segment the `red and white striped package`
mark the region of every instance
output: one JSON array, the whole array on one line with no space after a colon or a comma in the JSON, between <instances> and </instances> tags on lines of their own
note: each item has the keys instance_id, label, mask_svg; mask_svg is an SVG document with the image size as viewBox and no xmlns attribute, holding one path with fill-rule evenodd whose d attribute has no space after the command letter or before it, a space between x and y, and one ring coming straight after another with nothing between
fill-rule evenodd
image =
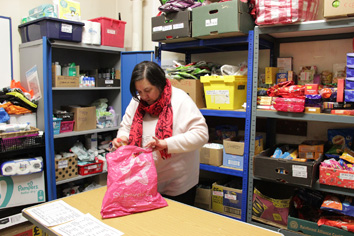
<instances>
[{"instance_id":1,"label":"red and white striped package","mask_svg":"<svg viewBox=\"0 0 354 236\"><path fill-rule=\"evenodd\" d=\"M257 25L264 25L285 24L289 24L299 22L314 20L317 15L318 10L319 0L256 0L256 19L255 21Z\"/></svg>"}]
</instances>

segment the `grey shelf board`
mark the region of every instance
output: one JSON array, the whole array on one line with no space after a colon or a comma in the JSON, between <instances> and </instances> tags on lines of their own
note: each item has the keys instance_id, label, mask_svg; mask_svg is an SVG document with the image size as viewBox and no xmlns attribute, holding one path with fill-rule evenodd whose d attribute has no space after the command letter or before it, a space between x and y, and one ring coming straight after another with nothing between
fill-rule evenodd
<instances>
[{"instance_id":1,"label":"grey shelf board","mask_svg":"<svg viewBox=\"0 0 354 236\"><path fill-rule=\"evenodd\" d=\"M76 90L80 91L91 90L119 90L122 88L120 87L53 87L52 90L55 91L65 91Z\"/></svg>"},{"instance_id":2,"label":"grey shelf board","mask_svg":"<svg viewBox=\"0 0 354 236\"><path fill-rule=\"evenodd\" d=\"M107 173L107 171L103 171L103 172L87 175L79 175L76 177L68 179L62 180L56 182L56 185L60 185L66 183L72 182L78 180L91 177Z\"/></svg>"},{"instance_id":3,"label":"grey shelf board","mask_svg":"<svg viewBox=\"0 0 354 236\"><path fill-rule=\"evenodd\" d=\"M300 120L327 122L337 123L341 123L354 124L354 117L352 116L340 115L336 115L320 113L319 114L305 113L285 112L273 111L263 110L257 109L256 114L257 117L274 118L281 119Z\"/></svg>"},{"instance_id":4,"label":"grey shelf board","mask_svg":"<svg viewBox=\"0 0 354 236\"><path fill-rule=\"evenodd\" d=\"M303 37L309 36L328 35L333 35L349 33L354 33L354 17L346 17L348 18L322 20L310 21L298 23L282 25L270 26L256 26L256 28L260 34L266 34L270 35L275 38L280 38Z\"/></svg>"},{"instance_id":5,"label":"grey shelf board","mask_svg":"<svg viewBox=\"0 0 354 236\"><path fill-rule=\"evenodd\" d=\"M336 194L339 194L354 197L354 189L344 188L336 186L327 185L323 184L320 184L318 180L314 185L313 189L320 191L325 192Z\"/></svg>"},{"instance_id":6,"label":"grey shelf board","mask_svg":"<svg viewBox=\"0 0 354 236\"><path fill-rule=\"evenodd\" d=\"M99 129L93 129L89 130L79 131L66 132L54 135L54 139L68 137L70 137L82 135L95 133L99 133L104 132L118 130L118 126L114 127Z\"/></svg>"},{"instance_id":7,"label":"grey shelf board","mask_svg":"<svg viewBox=\"0 0 354 236\"><path fill-rule=\"evenodd\" d=\"M226 117L242 118L246 118L246 111L244 110L234 110L236 111L228 110L220 110L206 109L202 108L201 110L200 108L201 113L205 116L209 116Z\"/></svg>"},{"instance_id":8,"label":"grey shelf board","mask_svg":"<svg viewBox=\"0 0 354 236\"><path fill-rule=\"evenodd\" d=\"M53 48L61 48L79 50L83 50L97 52L115 53L119 53L126 50L123 48L114 47L99 45L91 45L82 43L72 42L57 40L50 40Z\"/></svg>"}]
</instances>

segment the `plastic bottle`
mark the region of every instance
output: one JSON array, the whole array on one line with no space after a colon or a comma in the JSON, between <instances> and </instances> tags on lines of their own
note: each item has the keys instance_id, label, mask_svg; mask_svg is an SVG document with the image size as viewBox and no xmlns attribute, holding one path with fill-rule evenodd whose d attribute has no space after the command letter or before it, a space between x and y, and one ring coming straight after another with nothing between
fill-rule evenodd
<instances>
[{"instance_id":1,"label":"plastic bottle","mask_svg":"<svg viewBox=\"0 0 354 236\"><path fill-rule=\"evenodd\" d=\"M60 66L59 62L55 62L55 68L56 74L54 75L59 76L61 75L61 64Z\"/></svg>"},{"instance_id":2,"label":"plastic bottle","mask_svg":"<svg viewBox=\"0 0 354 236\"><path fill-rule=\"evenodd\" d=\"M113 126L117 126L118 124L117 125L117 121L116 117L117 119L115 111L112 106L109 106L109 112L112 114L113 118Z\"/></svg>"},{"instance_id":3,"label":"plastic bottle","mask_svg":"<svg viewBox=\"0 0 354 236\"><path fill-rule=\"evenodd\" d=\"M75 63L71 63L69 67L68 76L76 76L76 67Z\"/></svg>"}]
</instances>

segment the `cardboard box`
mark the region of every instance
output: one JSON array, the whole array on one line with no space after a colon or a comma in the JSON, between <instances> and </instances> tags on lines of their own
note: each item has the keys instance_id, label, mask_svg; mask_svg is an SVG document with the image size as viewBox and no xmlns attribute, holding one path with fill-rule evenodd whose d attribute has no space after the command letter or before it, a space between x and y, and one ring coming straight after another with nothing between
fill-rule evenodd
<instances>
[{"instance_id":1,"label":"cardboard box","mask_svg":"<svg viewBox=\"0 0 354 236\"><path fill-rule=\"evenodd\" d=\"M236 155L225 153L225 149L224 148L223 157L223 164L221 165L234 168L241 170L243 170L243 160L244 158L242 154L242 156Z\"/></svg>"},{"instance_id":2,"label":"cardboard box","mask_svg":"<svg viewBox=\"0 0 354 236\"><path fill-rule=\"evenodd\" d=\"M56 181L58 181L71 178L78 176L77 157L77 155L73 154L72 156L63 158L61 159L55 159L55 169Z\"/></svg>"},{"instance_id":3,"label":"cardboard box","mask_svg":"<svg viewBox=\"0 0 354 236\"><path fill-rule=\"evenodd\" d=\"M44 202L46 199L45 193L45 189L44 172L35 173L27 175L5 176L1 176L0 179L7 184L0 184L0 188L2 203L0 209L5 208L17 206L26 205L34 203Z\"/></svg>"},{"instance_id":4,"label":"cardboard box","mask_svg":"<svg viewBox=\"0 0 354 236\"><path fill-rule=\"evenodd\" d=\"M198 108L204 108L206 107L204 91L204 87L202 83L198 80L190 79L184 79L180 80L174 79L170 79L171 84L175 87L181 89L187 93L192 99L196 104Z\"/></svg>"},{"instance_id":5,"label":"cardboard box","mask_svg":"<svg viewBox=\"0 0 354 236\"><path fill-rule=\"evenodd\" d=\"M331 168L320 166L320 173L319 180L320 184L324 184L328 185L337 186L341 187L346 188L354 189L354 171L343 170Z\"/></svg>"},{"instance_id":6,"label":"cardboard box","mask_svg":"<svg viewBox=\"0 0 354 236\"><path fill-rule=\"evenodd\" d=\"M192 37L192 11L180 11L178 12L172 12L165 14L159 15L161 16L152 17L151 21L152 29L152 41L168 43L173 42L180 42L194 40Z\"/></svg>"},{"instance_id":7,"label":"cardboard box","mask_svg":"<svg viewBox=\"0 0 354 236\"><path fill-rule=\"evenodd\" d=\"M288 218L288 223L287 225L288 229L293 231L302 233L303 234L317 236L326 236L330 235L341 236L352 236L353 234L354 233L350 232L337 228L325 225L318 226L317 223L296 218L289 215Z\"/></svg>"},{"instance_id":8,"label":"cardboard box","mask_svg":"<svg viewBox=\"0 0 354 236\"><path fill-rule=\"evenodd\" d=\"M55 76L53 77L52 78L52 87L79 87L79 80L80 80L78 76Z\"/></svg>"},{"instance_id":9,"label":"cardboard box","mask_svg":"<svg viewBox=\"0 0 354 236\"><path fill-rule=\"evenodd\" d=\"M198 187L196 191L195 204L193 204L197 207L208 210L211 210L212 207L211 202L211 195L212 191L213 190L209 189Z\"/></svg>"},{"instance_id":10,"label":"cardboard box","mask_svg":"<svg viewBox=\"0 0 354 236\"><path fill-rule=\"evenodd\" d=\"M318 113L316 114L321 113L321 108L319 107L305 107L305 113Z\"/></svg>"},{"instance_id":11,"label":"cardboard box","mask_svg":"<svg viewBox=\"0 0 354 236\"><path fill-rule=\"evenodd\" d=\"M27 221L17 225L1 230L1 235L4 236L40 236L44 235L44 234L41 229L31 223Z\"/></svg>"},{"instance_id":12,"label":"cardboard box","mask_svg":"<svg viewBox=\"0 0 354 236\"><path fill-rule=\"evenodd\" d=\"M343 0L334 2L333 0L324 0L324 17L327 18L340 18L352 16L354 15L354 7L353 9L354 1L352 0Z\"/></svg>"},{"instance_id":13,"label":"cardboard box","mask_svg":"<svg viewBox=\"0 0 354 236\"><path fill-rule=\"evenodd\" d=\"M254 176L257 177L271 180L280 182L284 184L294 184L304 186L312 187L318 178L318 167L321 161L322 161L322 157L317 160L308 162L303 162L273 158L269 157L274 153L275 147L266 150L254 157Z\"/></svg>"},{"instance_id":14,"label":"cardboard box","mask_svg":"<svg viewBox=\"0 0 354 236\"><path fill-rule=\"evenodd\" d=\"M225 148L225 153L235 155L244 155L244 144L243 137L239 137L235 138L231 141L227 140L223 140L224 150ZM254 155L256 155L263 151L263 136L261 135L257 135L255 139L255 151Z\"/></svg>"},{"instance_id":15,"label":"cardboard box","mask_svg":"<svg viewBox=\"0 0 354 236\"><path fill-rule=\"evenodd\" d=\"M120 79L111 79L97 78L95 81L95 87L119 87L120 85Z\"/></svg>"},{"instance_id":16,"label":"cardboard box","mask_svg":"<svg viewBox=\"0 0 354 236\"><path fill-rule=\"evenodd\" d=\"M241 218L241 210L242 194L242 190L223 186L222 183L215 182L212 186L212 209L213 211L228 215L237 218Z\"/></svg>"},{"instance_id":17,"label":"cardboard box","mask_svg":"<svg viewBox=\"0 0 354 236\"><path fill-rule=\"evenodd\" d=\"M62 109L74 113L74 120L75 122L74 127L74 131L81 131L85 130L96 129L96 107L94 106L90 106L90 107L71 105L73 106L66 106L62 107Z\"/></svg>"},{"instance_id":18,"label":"cardboard box","mask_svg":"<svg viewBox=\"0 0 354 236\"><path fill-rule=\"evenodd\" d=\"M238 0L236 1L232 1L216 3L194 8L192 10L193 17L192 26L192 37L203 39L208 38L227 37L243 35L248 34L249 30L253 30L254 26L254 21L250 14L248 13L249 9L247 3L242 2Z\"/></svg>"},{"instance_id":19,"label":"cardboard box","mask_svg":"<svg viewBox=\"0 0 354 236\"><path fill-rule=\"evenodd\" d=\"M208 145L204 145L200 150L200 163L205 164L216 166L218 166L222 165L223 155L223 150L222 145L217 144L215 145L212 144L213 146L214 148L205 147ZM219 148L220 145L222 147L220 148ZM217 145L218 147L214 147Z\"/></svg>"},{"instance_id":20,"label":"cardboard box","mask_svg":"<svg viewBox=\"0 0 354 236\"><path fill-rule=\"evenodd\" d=\"M319 142L315 141L306 141L304 142L298 146L299 156L299 158L313 159L317 160L324 152L324 143Z\"/></svg>"},{"instance_id":21,"label":"cardboard box","mask_svg":"<svg viewBox=\"0 0 354 236\"><path fill-rule=\"evenodd\" d=\"M27 219L22 216L22 213L17 213L19 214L14 214L0 219L0 230L14 226L22 223L28 221Z\"/></svg>"},{"instance_id":22,"label":"cardboard box","mask_svg":"<svg viewBox=\"0 0 354 236\"><path fill-rule=\"evenodd\" d=\"M276 74L278 73L279 69L280 68L274 67L266 67L265 70L265 83L268 84L275 84L276 82Z\"/></svg>"}]
</instances>

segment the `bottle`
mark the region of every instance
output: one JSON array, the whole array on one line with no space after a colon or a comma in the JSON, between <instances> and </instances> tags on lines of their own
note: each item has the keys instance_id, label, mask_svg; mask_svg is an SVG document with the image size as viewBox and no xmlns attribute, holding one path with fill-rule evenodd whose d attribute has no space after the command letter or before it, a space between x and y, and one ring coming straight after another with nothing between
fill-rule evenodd
<instances>
[{"instance_id":1,"label":"bottle","mask_svg":"<svg viewBox=\"0 0 354 236\"><path fill-rule=\"evenodd\" d=\"M115 111L112 106L109 106L109 112L112 114L113 118L113 126L117 126L118 124L117 125L117 121L116 117L117 119Z\"/></svg>"},{"instance_id":2,"label":"bottle","mask_svg":"<svg viewBox=\"0 0 354 236\"><path fill-rule=\"evenodd\" d=\"M60 62L56 62L51 65L53 65L52 68L55 72L55 76L60 76L61 74L61 67L59 63Z\"/></svg>"},{"instance_id":3,"label":"bottle","mask_svg":"<svg viewBox=\"0 0 354 236\"><path fill-rule=\"evenodd\" d=\"M68 74L68 76L76 76L76 67L75 63L71 63L69 67Z\"/></svg>"}]
</instances>

